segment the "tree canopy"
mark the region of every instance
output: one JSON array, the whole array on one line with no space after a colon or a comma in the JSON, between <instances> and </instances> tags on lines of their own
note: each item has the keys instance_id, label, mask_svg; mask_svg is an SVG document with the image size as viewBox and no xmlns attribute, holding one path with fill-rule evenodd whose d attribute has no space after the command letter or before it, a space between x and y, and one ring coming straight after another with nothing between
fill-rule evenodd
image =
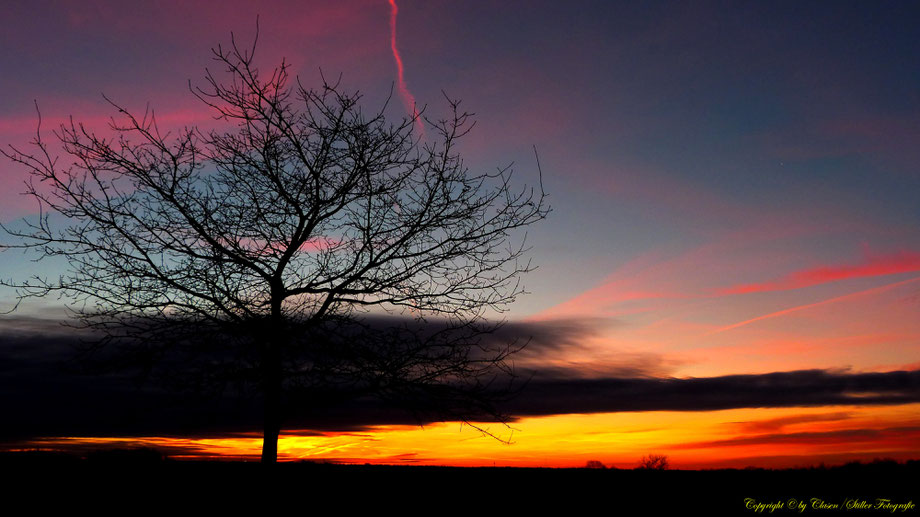
<instances>
[{"instance_id":1,"label":"tree canopy","mask_svg":"<svg viewBox=\"0 0 920 517\"><path fill-rule=\"evenodd\" d=\"M255 45L244 49L235 42L212 50L223 74L207 73L205 85L191 92L213 109L222 129L185 128L175 132L162 131L152 111L139 116L110 101L118 113L105 137L74 121L53 131L67 159L57 159L39 132L28 151L12 146L1 152L30 172L27 193L39 201L40 215L19 228L5 227L10 247L33 249L42 257L65 256L70 268L59 277L9 281L23 298L60 293L69 299L84 325L103 332L109 340L131 341L142 346L154 336L178 335L176 321L195 335L238 337L255 356L241 370L253 375L266 399L264 461L275 461L284 392L298 382L317 385L347 378L363 391L389 392L421 404L420 387L435 388L462 407L488 409L485 386L515 347L486 345L479 338L493 328L485 318L488 311L501 311L523 291L520 275L532 270L521 230L545 217L549 211L542 188L513 189L511 166L488 172L471 172L458 151L458 142L474 126L470 115L448 98L449 116L426 121L428 136L421 137L411 116L392 123L385 110L364 111L361 95L327 80L316 90L291 77L286 61L265 75L254 64ZM401 314L403 323L387 331L363 322L360 315L375 311ZM420 325L427 318L436 318L437 325ZM67 221L57 225L52 213Z\"/></svg>"}]
</instances>

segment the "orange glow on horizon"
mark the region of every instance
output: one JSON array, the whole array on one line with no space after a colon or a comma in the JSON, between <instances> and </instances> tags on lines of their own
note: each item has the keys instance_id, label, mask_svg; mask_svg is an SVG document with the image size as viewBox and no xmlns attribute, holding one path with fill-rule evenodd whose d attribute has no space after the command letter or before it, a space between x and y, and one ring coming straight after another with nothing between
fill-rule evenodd
<instances>
[{"instance_id":1,"label":"orange glow on horizon","mask_svg":"<svg viewBox=\"0 0 920 517\"><path fill-rule=\"evenodd\" d=\"M651 412L561 415L523 419L507 427L500 424L485 424L481 426L511 444L486 436L470 426L454 422L424 426L380 426L359 432L304 434L288 433L279 440L279 459L285 461L303 460L361 464L540 467L583 467L589 459L620 468L634 468L642 456L651 453L668 455L673 468L693 469L755 466L773 468L809 466L822 462L832 465L854 460L870 461L881 457L903 460L917 457L920 450L920 404L893 406L839 406L815 408L770 408L693 412L663 411ZM226 438L188 438L166 437L124 438L54 438L32 441L27 448L54 449L139 446L160 448L176 459L210 458L258 461L262 438L255 433Z\"/></svg>"}]
</instances>

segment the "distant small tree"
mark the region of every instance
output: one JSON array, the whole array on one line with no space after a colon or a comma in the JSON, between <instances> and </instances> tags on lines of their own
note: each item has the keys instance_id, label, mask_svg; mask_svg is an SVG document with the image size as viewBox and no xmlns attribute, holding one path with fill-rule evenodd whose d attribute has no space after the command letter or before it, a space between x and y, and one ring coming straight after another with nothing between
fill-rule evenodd
<instances>
[{"instance_id":1,"label":"distant small tree","mask_svg":"<svg viewBox=\"0 0 920 517\"><path fill-rule=\"evenodd\" d=\"M642 458L638 468L644 470L665 470L669 468L669 463L666 455L649 454L649 455Z\"/></svg>"},{"instance_id":2,"label":"distant small tree","mask_svg":"<svg viewBox=\"0 0 920 517\"><path fill-rule=\"evenodd\" d=\"M607 467L601 462L597 460L590 460L586 462L585 468L592 469L606 469Z\"/></svg>"},{"instance_id":3,"label":"distant small tree","mask_svg":"<svg viewBox=\"0 0 920 517\"><path fill-rule=\"evenodd\" d=\"M442 411L455 418L496 415L488 397L498 389L490 383L507 369L506 359L516 348L481 341L495 327L484 318L488 310L501 311L523 291L519 276L532 270L521 231L545 217L549 211L542 188L513 189L509 166L492 172L471 173L457 151L457 143L472 127L471 117L449 98L450 115L438 121L425 120L430 129L425 142L415 129L418 117L388 122L383 109L368 112L359 105L360 95L326 82L317 90L290 84L287 62L265 75L253 65L253 50L239 48L234 40L230 48L213 48L214 58L229 76L225 82L208 72L205 87L191 90L228 126L224 131L187 128L173 134L161 132L152 113L138 117L112 102L122 120L110 123L116 137L103 137L72 121L53 132L70 160L58 161L38 133L31 153L12 146L0 152L32 173L27 193L38 201L41 215L23 228L4 227L14 239L5 246L32 249L44 257L64 256L71 268L59 277L4 282L24 298L59 293L70 299L82 323L116 341L132 341L153 359L159 354L148 345L155 338L185 346L226 348L218 362L229 367L224 377L248 380L259 386L264 402L263 462L276 462L284 393L301 386L322 394L346 383L356 393L384 394L420 410ZM361 320L361 311L373 308L408 315L413 322L385 330ZM59 228L49 214L61 216L68 222Z\"/></svg>"}]
</instances>

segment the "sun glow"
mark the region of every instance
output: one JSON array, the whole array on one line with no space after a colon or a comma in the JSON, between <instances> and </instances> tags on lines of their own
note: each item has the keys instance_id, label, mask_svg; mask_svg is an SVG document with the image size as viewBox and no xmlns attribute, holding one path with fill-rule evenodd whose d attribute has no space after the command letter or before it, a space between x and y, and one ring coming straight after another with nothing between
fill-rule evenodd
<instances>
[{"instance_id":1,"label":"sun glow","mask_svg":"<svg viewBox=\"0 0 920 517\"><path fill-rule=\"evenodd\" d=\"M476 424L499 438L489 437L473 427L455 422L418 426L378 426L359 432L333 433L289 433L279 439L279 459L285 461L422 465L542 467L581 467L591 460L616 468L634 468L642 456L651 453L668 455L672 467L686 469L754 466L779 468L814 465L818 463L839 464L854 460L869 461L877 457L912 458L920 446L920 404L881 407L863 406L834 406L818 408L771 408L694 412L662 411L650 412L560 415L521 419L507 427L500 424ZM31 442L26 448L50 450L92 449L99 447L154 447L177 459L203 458L258 461L262 437L254 433L225 438L128 437L124 438L52 438Z\"/></svg>"}]
</instances>

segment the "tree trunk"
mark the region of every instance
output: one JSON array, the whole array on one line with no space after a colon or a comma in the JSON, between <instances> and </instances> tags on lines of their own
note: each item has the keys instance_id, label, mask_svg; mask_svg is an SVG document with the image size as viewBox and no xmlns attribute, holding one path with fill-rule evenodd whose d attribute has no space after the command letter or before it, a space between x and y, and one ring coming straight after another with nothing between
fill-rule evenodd
<instances>
[{"instance_id":1,"label":"tree trunk","mask_svg":"<svg viewBox=\"0 0 920 517\"><path fill-rule=\"evenodd\" d=\"M263 419L263 440L261 461L264 465L277 463L278 441L281 425L281 379L282 375L280 357L276 339L271 339L263 353L263 402L264 406Z\"/></svg>"},{"instance_id":2,"label":"tree trunk","mask_svg":"<svg viewBox=\"0 0 920 517\"><path fill-rule=\"evenodd\" d=\"M276 283L272 288L271 314L264 335L262 361L264 407L263 420L263 443L261 460L262 464L273 464L277 463L278 442L281 426L281 401L283 377L281 356L285 338L284 333L281 306L282 297L278 294L281 290Z\"/></svg>"}]
</instances>

